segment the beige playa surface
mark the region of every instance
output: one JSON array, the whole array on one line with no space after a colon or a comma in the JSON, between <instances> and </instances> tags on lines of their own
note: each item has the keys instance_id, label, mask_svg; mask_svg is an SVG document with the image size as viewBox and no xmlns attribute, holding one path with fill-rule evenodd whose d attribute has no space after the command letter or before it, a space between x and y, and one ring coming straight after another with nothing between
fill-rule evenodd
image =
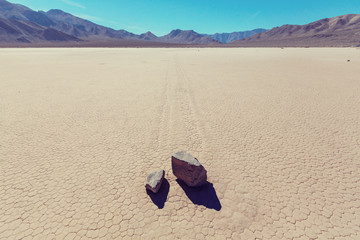
<instances>
[{"instance_id":1,"label":"beige playa surface","mask_svg":"<svg viewBox=\"0 0 360 240\"><path fill-rule=\"evenodd\" d=\"M356 49L0 49L0 239L254 239L360 239L360 50ZM180 150L188 150L207 168L209 185L202 189L189 189L178 183L171 171L171 155ZM170 186L168 194L165 184L159 196L148 196L144 187L147 175L157 169L164 169Z\"/></svg>"}]
</instances>

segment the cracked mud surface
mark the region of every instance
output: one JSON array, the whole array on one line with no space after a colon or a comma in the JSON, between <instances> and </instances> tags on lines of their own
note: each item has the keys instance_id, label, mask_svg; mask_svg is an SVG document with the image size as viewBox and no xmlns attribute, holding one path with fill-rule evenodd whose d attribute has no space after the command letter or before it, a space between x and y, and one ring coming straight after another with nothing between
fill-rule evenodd
<instances>
[{"instance_id":1,"label":"cracked mud surface","mask_svg":"<svg viewBox=\"0 0 360 240\"><path fill-rule=\"evenodd\" d=\"M360 50L354 49L99 49L0 49L0 239L232 239L360 239L360 67ZM207 193L191 192L177 182L171 171L171 154L183 149L192 153L208 171L208 181L213 184ZM166 178L170 186L166 201L162 209L155 205L145 190L145 180L150 171L162 168L166 171ZM217 198L222 209L210 208L203 196Z\"/></svg>"}]
</instances>

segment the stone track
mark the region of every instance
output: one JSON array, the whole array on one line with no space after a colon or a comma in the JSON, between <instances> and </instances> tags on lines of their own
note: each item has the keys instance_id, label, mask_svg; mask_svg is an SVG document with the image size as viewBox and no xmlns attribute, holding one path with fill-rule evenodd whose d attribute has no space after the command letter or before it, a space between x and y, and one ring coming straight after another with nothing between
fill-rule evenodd
<instances>
[{"instance_id":1,"label":"stone track","mask_svg":"<svg viewBox=\"0 0 360 240\"><path fill-rule=\"evenodd\" d=\"M0 239L300 239L360 239L360 113L359 50L351 49L95 49L2 49L0 56ZM171 173L170 154L182 149L190 151L207 169L209 179L221 204L221 209L214 210L206 204L195 205ZM146 193L144 185L147 174L160 168L165 169L170 188L164 207L160 210Z\"/></svg>"}]
</instances>

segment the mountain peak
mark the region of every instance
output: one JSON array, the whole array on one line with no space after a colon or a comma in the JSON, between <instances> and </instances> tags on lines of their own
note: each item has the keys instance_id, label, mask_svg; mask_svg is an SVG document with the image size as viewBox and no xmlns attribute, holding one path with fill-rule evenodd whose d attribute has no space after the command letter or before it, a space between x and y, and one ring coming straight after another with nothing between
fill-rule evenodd
<instances>
[{"instance_id":1,"label":"mountain peak","mask_svg":"<svg viewBox=\"0 0 360 240\"><path fill-rule=\"evenodd\" d=\"M159 38L151 32L149 30L148 32L141 34L138 38L142 40L146 40L157 41L159 40Z\"/></svg>"},{"instance_id":2,"label":"mountain peak","mask_svg":"<svg viewBox=\"0 0 360 240\"><path fill-rule=\"evenodd\" d=\"M47 10L47 14L56 15L67 16L72 14L70 14L65 12L59 9L52 9L48 11Z\"/></svg>"},{"instance_id":3,"label":"mountain peak","mask_svg":"<svg viewBox=\"0 0 360 240\"><path fill-rule=\"evenodd\" d=\"M150 31L145 32L147 33L140 34L142 35L151 36L156 36Z\"/></svg>"},{"instance_id":4,"label":"mountain peak","mask_svg":"<svg viewBox=\"0 0 360 240\"><path fill-rule=\"evenodd\" d=\"M191 35L201 35L192 30L188 30L174 29L176 30L172 30L168 35L165 36L170 36L174 37L180 35L186 35L184 34Z\"/></svg>"},{"instance_id":5,"label":"mountain peak","mask_svg":"<svg viewBox=\"0 0 360 240\"><path fill-rule=\"evenodd\" d=\"M183 31L179 29L175 29L173 30L168 34L178 34L182 32Z\"/></svg>"}]
</instances>

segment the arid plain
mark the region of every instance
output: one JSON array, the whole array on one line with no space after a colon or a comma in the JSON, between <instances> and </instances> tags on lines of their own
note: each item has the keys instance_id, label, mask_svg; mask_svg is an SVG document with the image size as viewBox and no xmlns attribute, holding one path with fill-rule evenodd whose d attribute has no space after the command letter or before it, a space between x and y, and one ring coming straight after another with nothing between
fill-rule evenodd
<instances>
[{"instance_id":1,"label":"arid plain","mask_svg":"<svg viewBox=\"0 0 360 240\"><path fill-rule=\"evenodd\" d=\"M355 48L313 48L183 49L0 49L0 239L265 239L360 239L360 50ZM179 184L171 171L171 155L180 150L187 150L199 159L208 172L208 181L213 184L213 188L190 191ZM150 171L165 169L169 190L163 189L160 196L167 199L159 209L145 190L145 180Z\"/></svg>"}]
</instances>

